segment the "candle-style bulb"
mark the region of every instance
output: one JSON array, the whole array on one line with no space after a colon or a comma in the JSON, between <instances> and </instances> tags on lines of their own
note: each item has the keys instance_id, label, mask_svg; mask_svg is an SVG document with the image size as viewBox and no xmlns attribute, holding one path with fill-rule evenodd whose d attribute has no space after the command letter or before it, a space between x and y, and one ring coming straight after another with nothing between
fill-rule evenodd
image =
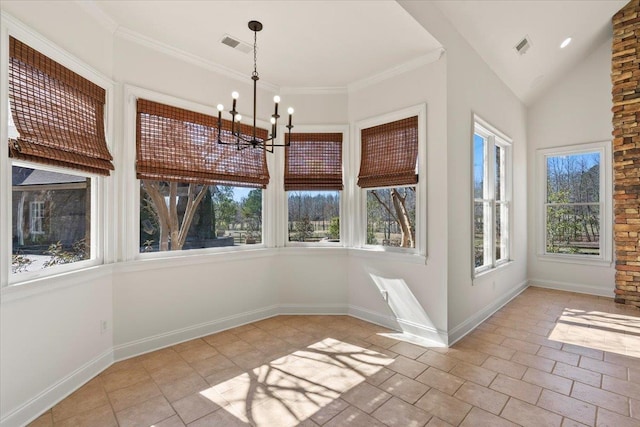
<instances>
[{"instance_id":1,"label":"candle-style bulb","mask_svg":"<svg viewBox=\"0 0 640 427\"><path fill-rule=\"evenodd\" d=\"M272 125L275 125L276 121L276 120L273 116L272 118L271 116L270 121Z\"/></svg>"},{"instance_id":2,"label":"candle-style bulb","mask_svg":"<svg viewBox=\"0 0 640 427\"><path fill-rule=\"evenodd\" d=\"M241 121L242 117L240 114L237 114L235 117L236 121L239 122Z\"/></svg>"},{"instance_id":3,"label":"candle-style bulb","mask_svg":"<svg viewBox=\"0 0 640 427\"><path fill-rule=\"evenodd\" d=\"M217 110L220 112L222 112L224 110L224 106L222 104L218 104L217 106Z\"/></svg>"},{"instance_id":4,"label":"candle-style bulb","mask_svg":"<svg viewBox=\"0 0 640 427\"><path fill-rule=\"evenodd\" d=\"M288 114L291 115L294 113L294 109L291 107L289 107L288 110Z\"/></svg>"},{"instance_id":5,"label":"candle-style bulb","mask_svg":"<svg viewBox=\"0 0 640 427\"><path fill-rule=\"evenodd\" d=\"M232 93L232 97L235 101L236 100L239 98L239 93L237 91L233 91Z\"/></svg>"},{"instance_id":6,"label":"candle-style bulb","mask_svg":"<svg viewBox=\"0 0 640 427\"><path fill-rule=\"evenodd\" d=\"M278 95L275 95L273 99L273 100L275 103L279 103L281 99Z\"/></svg>"}]
</instances>

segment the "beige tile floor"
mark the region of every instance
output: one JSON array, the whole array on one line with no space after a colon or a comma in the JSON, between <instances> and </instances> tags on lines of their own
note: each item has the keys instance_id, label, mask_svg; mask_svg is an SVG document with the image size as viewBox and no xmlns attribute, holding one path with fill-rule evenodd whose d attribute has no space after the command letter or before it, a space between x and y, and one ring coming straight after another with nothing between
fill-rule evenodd
<instances>
[{"instance_id":1,"label":"beige tile floor","mask_svg":"<svg viewBox=\"0 0 640 427\"><path fill-rule=\"evenodd\" d=\"M425 348L388 337L389 330L348 316L278 316L116 363L35 421L31 426L242 426L247 425L277 427L300 426L471 426L640 426L640 311L614 304L611 299L533 288L528 289L451 348Z\"/></svg>"}]
</instances>

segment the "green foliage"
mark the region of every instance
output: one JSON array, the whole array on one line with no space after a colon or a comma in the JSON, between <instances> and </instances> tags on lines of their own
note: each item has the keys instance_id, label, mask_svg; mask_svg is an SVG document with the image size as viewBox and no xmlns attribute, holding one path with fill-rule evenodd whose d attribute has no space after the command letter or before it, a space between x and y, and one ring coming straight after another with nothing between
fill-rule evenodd
<instances>
[{"instance_id":1,"label":"green foliage","mask_svg":"<svg viewBox=\"0 0 640 427\"><path fill-rule=\"evenodd\" d=\"M213 196L213 205L218 229L225 229L232 223L235 221L238 208L237 204L233 199L233 187L227 186L216 186Z\"/></svg>"},{"instance_id":2,"label":"green foliage","mask_svg":"<svg viewBox=\"0 0 640 427\"><path fill-rule=\"evenodd\" d=\"M245 199L243 199L241 211L245 219L254 219L261 218L262 214L262 190L258 189L250 191Z\"/></svg>"},{"instance_id":3,"label":"green foliage","mask_svg":"<svg viewBox=\"0 0 640 427\"><path fill-rule=\"evenodd\" d=\"M328 237L331 239L339 239L340 237L340 226L339 217L335 217L331 218L331 221L329 227L328 233Z\"/></svg>"},{"instance_id":4,"label":"green foliage","mask_svg":"<svg viewBox=\"0 0 640 427\"><path fill-rule=\"evenodd\" d=\"M314 231L314 227L309 218L310 217L305 217L300 220L296 222L294 226L294 232L292 236L292 240L303 242L313 236Z\"/></svg>"},{"instance_id":5,"label":"green foliage","mask_svg":"<svg viewBox=\"0 0 640 427\"><path fill-rule=\"evenodd\" d=\"M43 267L50 267L55 265L71 263L86 259L88 258L86 243L84 239L82 239L75 242L72 246L71 251L65 251L60 241L51 244L45 254L51 255L51 259L47 261L43 264Z\"/></svg>"}]
</instances>

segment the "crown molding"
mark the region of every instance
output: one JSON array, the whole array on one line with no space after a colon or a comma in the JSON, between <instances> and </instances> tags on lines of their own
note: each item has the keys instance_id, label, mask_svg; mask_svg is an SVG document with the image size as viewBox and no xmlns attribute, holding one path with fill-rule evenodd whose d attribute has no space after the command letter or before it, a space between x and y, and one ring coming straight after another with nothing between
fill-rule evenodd
<instances>
[{"instance_id":1,"label":"crown molding","mask_svg":"<svg viewBox=\"0 0 640 427\"><path fill-rule=\"evenodd\" d=\"M245 83L252 77L246 74L241 73L212 61L206 60L199 56L174 47L151 38L124 27L119 26L114 34L119 37L160 52L180 60ZM276 93L280 91L280 86L268 82L264 82L261 78L261 86L268 90Z\"/></svg>"},{"instance_id":2,"label":"crown molding","mask_svg":"<svg viewBox=\"0 0 640 427\"><path fill-rule=\"evenodd\" d=\"M280 94L301 95L321 95L344 94L348 93L347 87L342 87L339 86L335 87L281 87Z\"/></svg>"},{"instance_id":3,"label":"crown molding","mask_svg":"<svg viewBox=\"0 0 640 427\"><path fill-rule=\"evenodd\" d=\"M83 9L87 13L97 20L100 25L106 29L112 34L114 34L120 25L107 14L96 4L95 0L76 0L75 3Z\"/></svg>"},{"instance_id":4,"label":"crown molding","mask_svg":"<svg viewBox=\"0 0 640 427\"><path fill-rule=\"evenodd\" d=\"M407 72L428 64L438 61L446 50L444 48L440 47L429 52L421 56L376 74L351 83L348 86L348 92L354 92Z\"/></svg>"}]
</instances>

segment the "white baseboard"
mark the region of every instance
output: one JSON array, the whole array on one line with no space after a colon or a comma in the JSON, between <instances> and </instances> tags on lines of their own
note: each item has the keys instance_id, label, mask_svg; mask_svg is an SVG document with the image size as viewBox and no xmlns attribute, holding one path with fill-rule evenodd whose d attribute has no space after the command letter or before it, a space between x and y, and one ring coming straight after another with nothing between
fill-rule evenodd
<instances>
[{"instance_id":1,"label":"white baseboard","mask_svg":"<svg viewBox=\"0 0 640 427\"><path fill-rule=\"evenodd\" d=\"M525 290L529 286L529 282L526 280L515 286L511 291L504 294L498 299L489 304L468 318L460 324L449 330L448 337L449 338L448 345L450 346L461 339L494 313L505 305Z\"/></svg>"},{"instance_id":2,"label":"white baseboard","mask_svg":"<svg viewBox=\"0 0 640 427\"><path fill-rule=\"evenodd\" d=\"M447 340L447 333L430 326L424 325L369 310L358 306L350 305L348 314L354 317L398 331L400 334L395 336L396 338L412 342L429 347L441 347L446 346Z\"/></svg>"},{"instance_id":3,"label":"white baseboard","mask_svg":"<svg viewBox=\"0 0 640 427\"><path fill-rule=\"evenodd\" d=\"M532 286L557 290L586 294L606 297L610 298L614 298L614 287L607 289L599 287L581 284L537 279L529 279L529 285Z\"/></svg>"},{"instance_id":4,"label":"white baseboard","mask_svg":"<svg viewBox=\"0 0 640 427\"><path fill-rule=\"evenodd\" d=\"M111 348L74 371L3 417L0 421L0 427L11 427L24 426L33 420L75 391L108 367L113 363L113 351Z\"/></svg>"},{"instance_id":5,"label":"white baseboard","mask_svg":"<svg viewBox=\"0 0 640 427\"><path fill-rule=\"evenodd\" d=\"M114 347L114 359L118 361L153 351L193 339L219 332L235 327L271 317L279 314L279 307L277 304L267 307L223 318L160 334L123 344Z\"/></svg>"}]
</instances>

